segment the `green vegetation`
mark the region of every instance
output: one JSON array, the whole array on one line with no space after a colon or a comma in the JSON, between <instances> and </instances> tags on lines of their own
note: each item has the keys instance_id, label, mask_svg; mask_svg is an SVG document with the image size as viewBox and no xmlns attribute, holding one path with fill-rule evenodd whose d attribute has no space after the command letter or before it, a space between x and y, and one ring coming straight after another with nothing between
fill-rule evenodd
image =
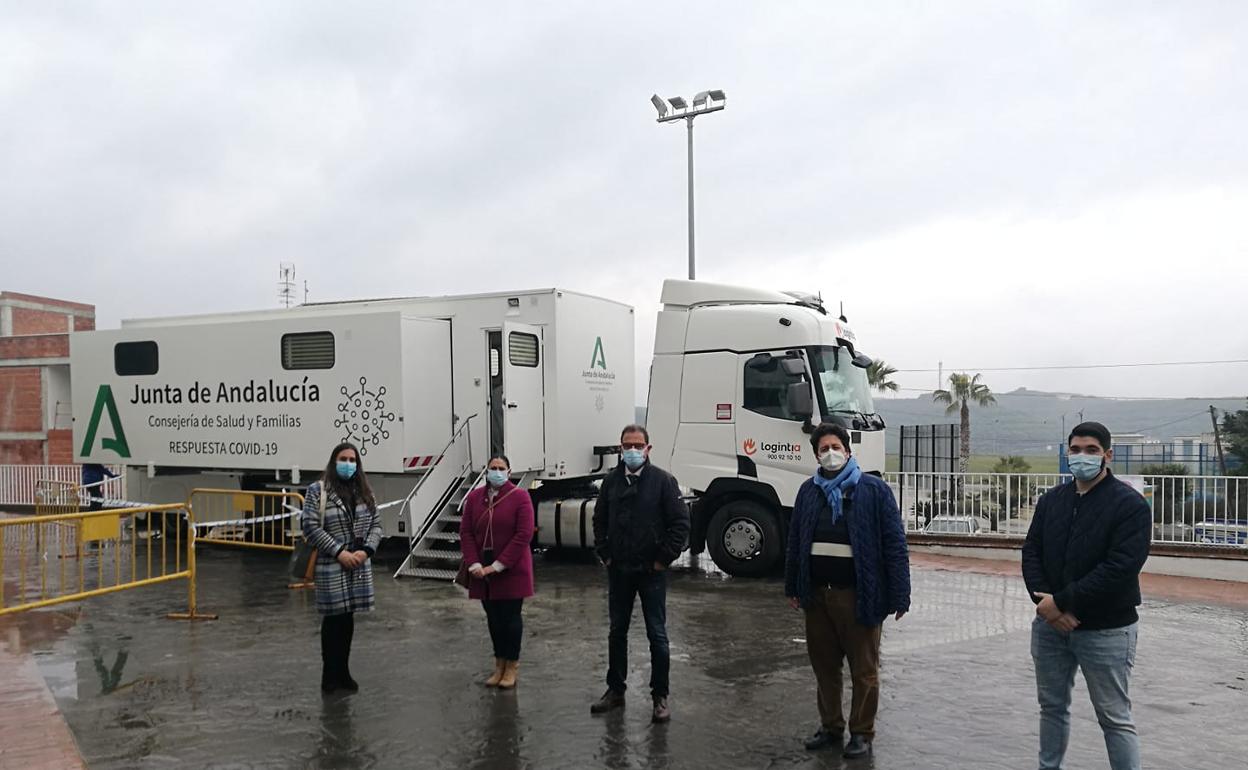
<instances>
[{"instance_id":1,"label":"green vegetation","mask_svg":"<svg viewBox=\"0 0 1248 770\"><path fill-rule=\"evenodd\" d=\"M1232 412L1225 412L1221 426L1225 443L1228 453L1238 459L1241 463L1239 473L1248 473L1248 409Z\"/></svg>"},{"instance_id":2,"label":"green vegetation","mask_svg":"<svg viewBox=\"0 0 1248 770\"><path fill-rule=\"evenodd\" d=\"M1026 471L1011 470L1007 471L999 471L995 468L1008 458L1004 458L994 455L977 455L970 456L968 461L969 473L983 473L1006 472L1018 473L1022 472L1056 474L1058 470L1058 459L1056 455L1029 455L1024 458L1020 457L1015 460L1022 460L1030 469ZM888 455L886 459L886 471L898 471L900 460L899 455Z\"/></svg>"},{"instance_id":3,"label":"green vegetation","mask_svg":"<svg viewBox=\"0 0 1248 770\"><path fill-rule=\"evenodd\" d=\"M866 370L868 381L871 387L880 392L895 392L899 391L899 385L890 377L898 371L882 360L874 360Z\"/></svg>"},{"instance_id":4,"label":"green vegetation","mask_svg":"<svg viewBox=\"0 0 1248 770\"><path fill-rule=\"evenodd\" d=\"M977 373L973 376L966 373L952 373L949 378L949 388L933 391L932 396L933 402L947 405L946 415L959 413L961 422L959 471L968 473L969 467L971 433L969 404L974 403L982 407L996 404L996 400L988 387L981 382L981 375Z\"/></svg>"}]
</instances>

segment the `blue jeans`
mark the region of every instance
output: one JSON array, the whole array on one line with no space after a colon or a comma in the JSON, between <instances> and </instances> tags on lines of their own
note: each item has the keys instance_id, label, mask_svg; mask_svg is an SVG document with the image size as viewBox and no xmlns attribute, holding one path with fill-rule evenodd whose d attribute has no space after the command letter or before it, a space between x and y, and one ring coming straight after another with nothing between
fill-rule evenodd
<instances>
[{"instance_id":1,"label":"blue jeans","mask_svg":"<svg viewBox=\"0 0 1248 770\"><path fill-rule=\"evenodd\" d=\"M1031 651L1035 667L1038 698L1041 710L1039 770L1061 770L1070 732L1070 703L1076 668L1082 669L1096 715L1102 729L1111 770L1140 770L1138 735L1132 719L1128 685L1136 654L1137 624L1106 630L1078 630L1069 634L1059 632L1037 617L1032 624Z\"/></svg>"},{"instance_id":2,"label":"blue jeans","mask_svg":"<svg viewBox=\"0 0 1248 770\"><path fill-rule=\"evenodd\" d=\"M653 696L666 697L669 693L670 651L666 627L666 572L617 569L615 566L608 568L609 584L608 606L610 627L609 636L609 667L606 684L612 691L623 693L626 689L628 646L628 635L635 597L640 596L651 656L651 672L650 685Z\"/></svg>"}]
</instances>

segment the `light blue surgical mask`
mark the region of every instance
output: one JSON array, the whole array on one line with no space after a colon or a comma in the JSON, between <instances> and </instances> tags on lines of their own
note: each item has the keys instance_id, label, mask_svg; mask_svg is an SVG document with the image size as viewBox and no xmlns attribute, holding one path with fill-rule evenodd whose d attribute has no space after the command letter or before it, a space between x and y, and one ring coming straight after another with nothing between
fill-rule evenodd
<instances>
[{"instance_id":1,"label":"light blue surgical mask","mask_svg":"<svg viewBox=\"0 0 1248 770\"><path fill-rule=\"evenodd\" d=\"M508 481L509 475L506 470L488 469L486 475L486 479L489 485L493 487L500 487Z\"/></svg>"},{"instance_id":2,"label":"light blue surgical mask","mask_svg":"<svg viewBox=\"0 0 1248 770\"><path fill-rule=\"evenodd\" d=\"M357 465L355 462L345 461L336 461L336 471L339 478L346 480L350 479L356 474Z\"/></svg>"},{"instance_id":3,"label":"light blue surgical mask","mask_svg":"<svg viewBox=\"0 0 1248 770\"><path fill-rule=\"evenodd\" d=\"M1104 466L1104 456L1085 454L1070 454L1067 459L1070 470L1073 476L1080 481L1090 481L1096 478Z\"/></svg>"},{"instance_id":4,"label":"light blue surgical mask","mask_svg":"<svg viewBox=\"0 0 1248 770\"><path fill-rule=\"evenodd\" d=\"M625 449L622 453L622 457L623 461L628 468L635 471L643 465L646 460L644 450L634 449Z\"/></svg>"}]
</instances>

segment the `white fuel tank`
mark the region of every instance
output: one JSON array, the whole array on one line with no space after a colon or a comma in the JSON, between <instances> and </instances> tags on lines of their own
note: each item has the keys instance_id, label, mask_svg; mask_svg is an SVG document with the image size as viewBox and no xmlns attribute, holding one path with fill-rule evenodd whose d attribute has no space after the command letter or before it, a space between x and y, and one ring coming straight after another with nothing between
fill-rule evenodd
<instances>
[{"instance_id":1,"label":"white fuel tank","mask_svg":"<svg viewBox=\"0 0 1248 770\"><path fill-rule=\"evenodd\" d=\"M536 508L536 525L538 529L535 539L535 545L547 548L580 549L592 548L594 540L592 519L595 507L596 500L592 498L569 498L565 499L542 501Z\"/></svg>"}]
</instances>

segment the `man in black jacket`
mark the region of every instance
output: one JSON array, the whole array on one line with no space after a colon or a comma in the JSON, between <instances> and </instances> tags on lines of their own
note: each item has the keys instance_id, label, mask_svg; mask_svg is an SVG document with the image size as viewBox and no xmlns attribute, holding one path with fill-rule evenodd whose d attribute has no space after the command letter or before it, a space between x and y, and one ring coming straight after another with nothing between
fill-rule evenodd
<instances>
[{"instance_id":1,"label":"man in black jacket","mask_svg":"<svg viewBox=\"0 0 1248 770\"><path fill-rule=\"evenodd\" d=\"M670 719L669 696L670 651L666 628L666 570L684 549L689 530L689 511L681 498L675 477L649 463L650 443L645 427L629 424L621 434L622 463L604 480L593 516L595 551L607 568L609 585L609 665L606 694L590 708L595 715L623 706L626 687L628 633L635 597L640 595L651 655L652 722L665 722Z\"/></svg>"},{"instance_id":2,"label":"man in black jacket","mask_svg":"<svg viewBox=\"0 0 1248 770\"><path fill-rule=\"evenodd\" d=\"M1022 568L1026 586L1038 607L1030 641L1041 711L1039 765L1042 770L1060 770L1069 739L1071 694L1076 668L1082 669L1104 738L1112 770L1138 770L1140 766L1138 736L1132 719L1128 684L1135 657L1140 590L1138 577L1148 555L1153 518L1148 504L1137 491L1114 476L1107 467L1113 456L1110 432L1098 422L1078 424L1068 438L1068 462L1074 481L1051 489L1038 502L1022 553Z\"/></svg>"}]
</instances>

